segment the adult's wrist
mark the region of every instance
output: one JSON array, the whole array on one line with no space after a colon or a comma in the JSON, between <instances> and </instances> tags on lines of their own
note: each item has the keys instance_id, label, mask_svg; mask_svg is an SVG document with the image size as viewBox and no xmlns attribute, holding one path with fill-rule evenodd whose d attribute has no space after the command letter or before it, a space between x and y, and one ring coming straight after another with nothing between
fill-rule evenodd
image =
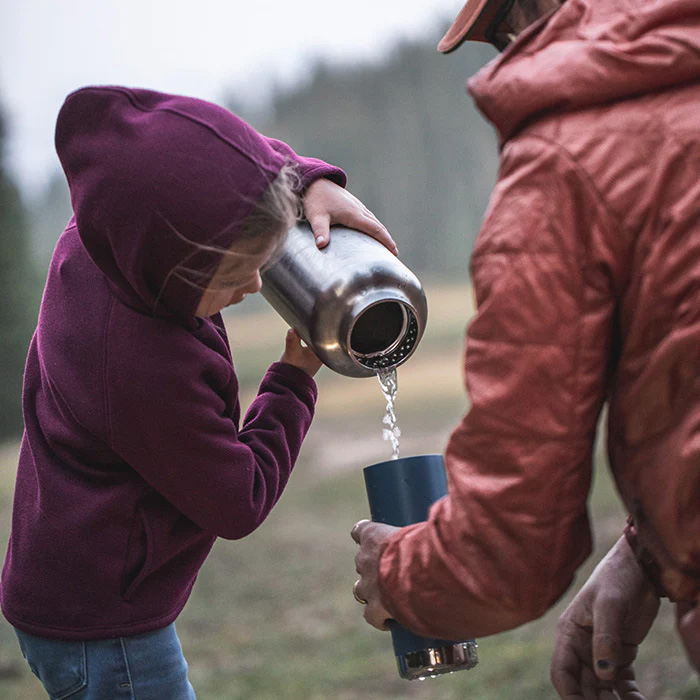
<instances>
[{"instance_id":1,"label":"adult's wrist","mask_svg":"<svg viewBox=\"0 0 700 700\"><path fill-rule=\"evenodd\" d=\"M669 595L662 583L661 576L661 569L653 555L643 546L639 540L637 528L632 517L633 516L629 516L624 531L624 537L638 564L643 574L659 598L668 598Z\"/></svg>"}]
</instances>

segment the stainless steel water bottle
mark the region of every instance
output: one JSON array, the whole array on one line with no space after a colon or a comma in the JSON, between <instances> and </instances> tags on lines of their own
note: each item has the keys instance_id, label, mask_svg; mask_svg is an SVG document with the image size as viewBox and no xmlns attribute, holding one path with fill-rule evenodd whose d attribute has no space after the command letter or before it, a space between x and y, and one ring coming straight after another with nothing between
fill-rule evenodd
<instances>
[{"instance_id":1,"label":"stainless steel water bottle","mask_svg":"<svg viewBox=\"0 0 700 700\"><path fill-rule=\"evenodd\" d=\"M400 527L427 520L429 509L432 504L447 493L447 482L442 456L436 454L400 458L368 466L363 470L372 520L378 522ZM400 676L409 680L420 679L473 668L478 662L476 640L455 641L420 637L393 621L390 623L393 644Z\"/></svg>"},{"instance_id":2,"label":"stainless steel water bottle","mask_svg":"<svg viewBox=\"0 0 700 700\"><path fill-rule=\"evenodd\" d=\"M333 226L329 244L322 250L317 249L310 225L303 221L289 230L286 241L278 255L262 274L262 294L272 306L314 351L324 364L341 374L352 377L367 377L375 375L377 370L395 367L406 361L415 350L424 332L427 319L427 301L421 285L415 274L381 244L366 234L340 226Z\"/></svg>"}]
</instances>

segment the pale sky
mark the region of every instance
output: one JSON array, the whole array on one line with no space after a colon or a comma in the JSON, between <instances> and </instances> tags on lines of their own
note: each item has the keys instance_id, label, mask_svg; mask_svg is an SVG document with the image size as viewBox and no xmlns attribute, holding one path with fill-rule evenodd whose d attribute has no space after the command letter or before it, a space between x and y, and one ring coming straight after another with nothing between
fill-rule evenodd
<instances>
[{"instance_id":1,"label":"pale sky","mask_svg":"<svg viewBox=\"0 0 700 700\"><path fill-rule=\"evenodd\" d=\"M95 0L0 0L0 99L10 122L11 141L9 145L10 165L24 187L36 190L58 166L53 147L54 120L66 93L85 84L125 84L190 95L221 102L229 88L245 96L265 92L274 83L288 84L303 77L310 64L319 57L342 62L365 61L384 56L399 39L431 36L445 27L463 5L463 0L302 0L298 2L286 0Z\"/></svg>"}]
</instances>

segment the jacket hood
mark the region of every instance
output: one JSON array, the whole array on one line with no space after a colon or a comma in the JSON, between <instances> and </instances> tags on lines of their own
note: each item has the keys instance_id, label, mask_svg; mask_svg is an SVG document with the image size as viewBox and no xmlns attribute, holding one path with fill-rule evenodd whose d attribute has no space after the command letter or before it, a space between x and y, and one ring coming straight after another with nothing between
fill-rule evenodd
<instances>
[{"instance_id":1,"label":"jacket hood","mask_svg":"<svg viewBox=\"0 0 700 700\"><path fill-rule=\"evenodd\" d=\"M59 113L56 131L56 149L67 178L79 234L88 254L108 279L118 297L139 312L191 323L209 276L197 279L196 284L175 274L179 265L209 275L217 266L221 254L201 249L201 245L230 248L238 229L258 199L286 162L284 157L272 148L267 140L230 111L201 100L138 89L118 87L86 87L69 95Z\"/></svg>"},{"instance_id":2,"label":"jacket hood","mask_svg":"<svg viewBox=\"0 0 700 700\"><path fill-rule=\"evenodd\" d=\"M514 44L469 81L468 86L481 111L496 127L502 140L506 139L528 119L540 113L578 109L607 103L700 79L700 6L696 0L566 0L562 7L525 30Z\"/></svg>"}]
</instances>

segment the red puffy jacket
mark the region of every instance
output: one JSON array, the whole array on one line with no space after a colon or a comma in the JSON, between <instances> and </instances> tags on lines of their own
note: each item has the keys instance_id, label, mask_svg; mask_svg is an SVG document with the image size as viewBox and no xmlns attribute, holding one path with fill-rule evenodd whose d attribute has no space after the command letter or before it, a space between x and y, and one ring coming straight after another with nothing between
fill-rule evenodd
<instances>
[{"instance_id":1,"label":"red puffy jacket","mask_svg":"<svg viewBox=\"0 0 700 700\"><path fill-rule=\"evenodd\" d=\"M638 526L639 537L661 566L663 583L673 599L692 599L700 593L700 6L696 0L567 0L560 10L527 29L515 44L468 83L482 112L496 125L502 146L499 178L473 253L471 271L479 310L467 333L465 379L472 406L451 437L446 453L450 494L432 508L428 522L403 529L388 542L380 562L380 586L385 606L400 622L422 634L446 638L490 635L538 617L562 595L592 547L587 510L596 428L603 404L608 401L608 453L620 494Z\"/></svg>"}]
</instances>

